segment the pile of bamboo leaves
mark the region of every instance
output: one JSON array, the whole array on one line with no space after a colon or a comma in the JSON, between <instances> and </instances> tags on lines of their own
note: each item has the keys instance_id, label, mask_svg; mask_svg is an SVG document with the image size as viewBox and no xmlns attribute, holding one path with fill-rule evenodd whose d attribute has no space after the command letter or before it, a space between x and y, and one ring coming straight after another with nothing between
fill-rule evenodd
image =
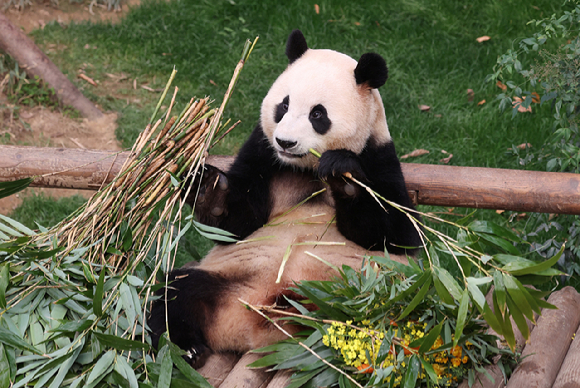
<instances>
[{"instance_id":1,"label":"pile of bamboo leaves","mask_svg":"<svg viewBox=\"0 0 580 388\"><path fill-rule=\"evenodd\" d=\"M172 116L177 90L176 86L167 111L156 119L176 74L174 69L149 123L136 142L128 159L117 177L93 196L86 204L54 228L37 233L11 219L0 215L0 387L91 387L111 385L125 387L211 386L182 359L182 351L162 337L159 353L152 352L146 326L147 306L153 300L158 281L172 266L178 241L189 227L199 227L190 221L182 225L181 178L185 173L195 173L202 165L215 135L226 130L220 123L223 111L243 66L254 45L248 40L220 108L212 109L208 98L190 101L179 114ZM30 179L3 184L0 194L9 194L31 183Z\"/></svg>"}]
</instances>

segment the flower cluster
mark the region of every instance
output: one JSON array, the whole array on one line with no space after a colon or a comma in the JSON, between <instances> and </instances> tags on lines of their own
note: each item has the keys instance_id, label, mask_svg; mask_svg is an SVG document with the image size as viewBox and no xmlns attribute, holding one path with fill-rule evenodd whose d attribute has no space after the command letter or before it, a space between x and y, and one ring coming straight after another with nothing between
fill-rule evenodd
<instances>
[{"instance_id":1,"label":"flower cluster","mask_svg":"<svg viewBox=\"0 0 580 388\"><path fill-rule=\"evenodd\" d=\"M322 339L324 345L340 352L340 356L347 367L353 367L357 369L359 374L373 373L374 369L379 368L383 369L392 367L392 371L387 380L394 379L394 387L399 387L405 373L408 362L408 357L414 354L418 354L419 347L411 347L412 343L424 337L427 324L413 321L408 321L399 327L397 323L391 321L391 344L387 355L377 364L377 357L382 344L387 334L370 326L370 321L364 320L357 325L353 325L353 321L339 322L333 322L325 328L326 332ZM444 345L443 339L439 336L429 351L419 355L427 362L431 364L439 380L439 386L450 386L455 384L461 376L465 374L469 361L469 357L465 355L461 346L457 346L440 351L435 351ZM423 367L418 376L421 381L427 379ZM464 345L469 349L472 345L468 342Z\"/></svg>"}]
</instances>

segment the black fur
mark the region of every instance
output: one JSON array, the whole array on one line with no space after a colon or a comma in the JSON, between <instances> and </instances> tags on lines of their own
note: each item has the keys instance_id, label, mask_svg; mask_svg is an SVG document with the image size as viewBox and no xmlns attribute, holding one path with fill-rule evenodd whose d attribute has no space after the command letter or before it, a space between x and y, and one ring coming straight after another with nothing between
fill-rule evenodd
<instances>
[{"instance_id":1,"label":"black fur","mask_svg":"<svg viewBox=\"0 0 580 388\"><path fill-rule=\"evenodd\" d=\"M388 77L388 71L385 60L380 55L373 53L366 53L361 56L356 67L354 72L356 81L358 85L366 83L370 88L378 88L384 85Z\"/></svg>"},{"instance_id":2,"label":"black fur","mask_svg":"<svg viewBox=\"0 0 580 388\"><path fill-rule=\"evenodd\" d=\"M212 166L208 166L210 173L202 179L200 191L209 199L195 206L195 214L200 222L226 230L243 239L267 223L270 212L269 188L272 176L282 168L276 161L273 149L266 138L260 125L258 125L243 146L229 171L225 173ZM220 191L219 184L215 184L217 175L227 178L227 190ZM221 207L223 212L217 217L210 212L217 207ZM192 206L195 198L193 194L184 200ZM193 187L190 192L195 192Z\"/></svg>"},{"instance_id":3,"label":"black fur","mask_svg":"<svg viewBox=\"0 0 580 388\"><path fill-rule=\"evenodd\" d=\"M385 198L407 208L414 209L408 194L394 144L390 142L384 145L376 145L371 138L362 153L357 155L347 150L334 150L323 153L320 159L319 176L327 181L331 188L335 203L337 227L343 236L365 248L379 250L385 246L389 253L400 254L414 252L403 247L420 247L421 241L418 232L404 213L386 204L383 204L387 212L383 210L372 196L366 191L349 182L342 174L348 172ZM415 212L415 218L419 217Z\"/></svg>"},{"instance_id":4,"label":"black fur","mask_svg":"<svg viewBox=\"0 0 580 388\"><path fill-rule=\"evenodd\" d=\"M330 129L331 125L331 121L328 117L326 108L323 105L319 104L313 107L309 115L309 121L311 122L312 126L317 133L322 135L326 133Z\"/></svg>"},{"instance_id":5,"label":"black fur","mask_svg":"<svg viewBox=\"0 0 580 388\"><path fill-rule=\"evenodd\" d=\"M306 40L304 36L300 30L293 30L289 36L286 47L286 55L289 60L289 64L291 64L296 60L300 58L308 49Z\"/></svg>"},{"instance_id":6,"label":"black fur","mask_svg":"<svg viewBox=\"0 0 580 388\"><path fill-rule=\"evenodd\" d=\"M167 302L167 323L169 328L170 340L181 348L191 352L190 360L193 361L204 353L208 348L206 339L204 335L204 330L211 325L212 312L218 307L220 299L232 283L224 277L194 268L183 268L170 272L169 277L169 283L167 287L167 296L165 300L165 288L160 289L156 294L162 297L153 303L148 322L151 331L152 345L157 348L160 337L166 330L166 300Z\"/></svg>"},{"instance_id":7,"label":"black fur","mask_svg":"<svg viewBox=\"0 0 580 388\"><path fill-rule=\"evenodd\" d=\"M274 122L279 123L287 112L289 108L289 96L286 96L281 103L276 106L276 109L274 115Z\"/></svg>"}]
</instances>

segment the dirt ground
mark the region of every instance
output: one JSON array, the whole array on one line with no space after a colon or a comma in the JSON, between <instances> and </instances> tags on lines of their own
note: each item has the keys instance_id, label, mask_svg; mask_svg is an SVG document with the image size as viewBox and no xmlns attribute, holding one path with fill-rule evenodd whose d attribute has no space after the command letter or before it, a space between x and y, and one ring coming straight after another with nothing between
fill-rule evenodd
<instances>
[{"instance_id":1,"label":"dirt ground","mask_svg":"<svg viewBox=\"0 0 580 388\"><path fill-rule=\"evenodd\" d=\"M122 149L115 136L117 115L114 113L107 112L101 120L90 122L83 119L73 119L56 110L40 107L15 106L9 103L5 95L0 94L0 137L9 138L8 144L44 147L57 147L114 150ZM88 4L71 3L65 0L60 2L57 8L49 1L33 1L33 5L22 10L18 10L12 7L4 11L5 15L17 26L28 32L42 27L52 21L65 24L70 22L83 20L116 22L124 16L130 7L138 6L141 0L129 0L123 2L124 6L119 12L109 11L105 8L100 6L95 6L90 10ZM47 189L31 188L7 198L0 199L0 214L10 214L21 202L24 195L36 195L41 192L53 197L58 198L79 194L87 198L93 193L89 191L58 189ZM18 115L13 114L17 107Z\"/></svg>"}]
</instances>

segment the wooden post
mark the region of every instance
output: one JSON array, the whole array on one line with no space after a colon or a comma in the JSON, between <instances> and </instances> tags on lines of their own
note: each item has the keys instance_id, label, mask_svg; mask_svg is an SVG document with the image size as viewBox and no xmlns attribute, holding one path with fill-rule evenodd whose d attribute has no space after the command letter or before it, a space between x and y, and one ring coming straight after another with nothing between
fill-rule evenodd
<instances>
[{"instance_id":1,"label":"wooden post","mask_svg":"<svg viewBox=\"0 0 580 388\"><path fill-rule=\"evenodd\" d=\"M539 172L502 169L416 164L403 163L402 167L410 197L420 204L459 207L481 208L580 215L580 174ZM128 156L128 152L99 151L94 150L43 148L12 146L0 146L0 181L9 181L32 176L40 176L33 182L33 186L70 188L96 190L113 179ZM223 170L227 170L234 157L220 156L210 156L207 162Z\"/></svg>"},{"instance_id":2,"label":"wooden post","mask_svg":"<svg viewBox=\"0 0 580 388\"><path fill-rule=\"evenodd\" d=\"M72 82L65 76L62 73L52 61L41 51L27 35L11 23L4 13L0 12L0 48L13 57L26 72L30 75L39 77L55 90L56 95L63 104L71 106L79 111L82 115L90 120L94 120L103 117L102 112L76 88Z\"/></svg>"}]
</instances>

